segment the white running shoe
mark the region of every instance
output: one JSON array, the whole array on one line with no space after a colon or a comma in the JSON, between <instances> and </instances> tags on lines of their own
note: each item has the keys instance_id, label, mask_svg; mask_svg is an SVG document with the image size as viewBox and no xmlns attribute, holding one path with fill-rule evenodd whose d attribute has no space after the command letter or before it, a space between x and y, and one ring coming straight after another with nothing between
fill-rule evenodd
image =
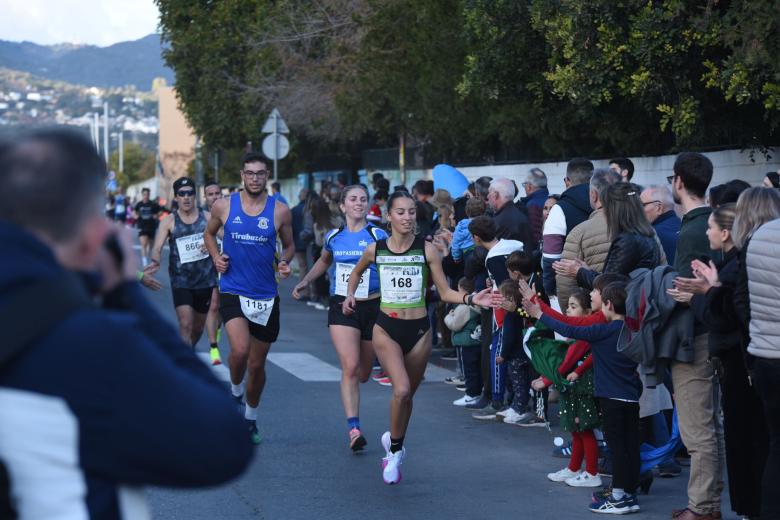
<instances>
[{"instance_id":1,"label":"white running shoe","mask_svg":"<svg viewBox=\"0 0 780 520\"><path fill-rule=\"evenodd\" d=\"M574 487L602 487L602 479L598 474L594 475L589 474L587 471L582 471L577 475L573 477L566 479L565 482L568 485Z\"/></svg>"},{"instance_id":2,"label":"white running shoe","mask_svg":"<svg viewBox=\"0 0 780 520\"><path fill-rule=\"evenodd\" d=\"M553 473L549 473L547 476L548 479L554 482L565 482L569 479L577 476L581 473L572 471L567 467L563 469Z\"/></svg>"},{"instance_id":3,"label":"white running shoe","mask_svg":"<svg viewBox=\"0 0 780 520\"><path fill-rule=\"evenodd\" d=\"M391 453L383 459L383 479L385 483L391 485L399 483L402 477L400 467L405 457L405 447L395 453Z\"/></svg>"},{"instance_id":4,"label":"white running shoe","mask_svg":"<svg viewBox=\"0 0 780 520\"><path fill-rule=\"evenodd\" d=\"M391 436L389 431L385 431L387 432L384 432L381 438L381 444L385 451L385 457L389 456L390 454Z\"/></svg>"},{"instance_id":5,"label":"white running shoe","mask_svg":"<svg viewBox=\"0 0 780 520\"><path fill-rule=\"evenodd\" d=\"M390 450L391 439L389 430L381 436L381 444L385 450L386 454L382 461L383 479L385 483L390 485L399 483L401 479L400 466L405 456L405 447L395 453L391 453Z\"/></svg>"},{"instance_id":6,"label":"white running shoe","mask_svg":"<svg viewBox=\"0 0 780 520\"><path fill-rule=\"evenodd\" d=\"M519 424L526 420L534 414L527 412L521 414L517 412L510 408L507 412L503 420L504 423L511 424Z\"/></svg>"},{"instance_id":7,"label":"white running shoe","mask_svg":"<svg viewBox=\"0 0 780 520\"><path fill-rule=\"evenodd\" d=\"M473 397L466 395L456 400L454 400L452 404L456 406L464 407L470 404L476 403L481 399L481 395L475 396Z\"/></svg>"},{"instance_id":8,"label":"white running shoe","mask_svg":"<svg viewBox=\"0 0 780 520\"><path fill-rule=\"evenodd\" d=\"M511 407L507 407L497 412L496 413L497 418L500 417L502 418L506 416L512 408Z\"/></svg>"}]
</instances>

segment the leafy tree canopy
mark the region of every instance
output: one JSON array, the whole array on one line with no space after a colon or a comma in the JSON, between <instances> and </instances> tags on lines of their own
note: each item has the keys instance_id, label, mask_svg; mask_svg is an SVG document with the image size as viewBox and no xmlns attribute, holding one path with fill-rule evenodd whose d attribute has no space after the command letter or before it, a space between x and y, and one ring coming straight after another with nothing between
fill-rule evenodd
<instances>
[{"instance_id":1,"label":"leafy tree canopy","mask_svg":"<svg viewBox=\"0 0 780 520\"><path fill-rule=\"evenodd\" d=\"M721 146L762 146L776 143L780 111L780 48L780 4L772 0L746 0L690 2L679 0L531 0L522 3L511 0L259 0L216 2L208 0L159 0L163 38L170 46L164 57L176 72L178 95L188 118L210 149L238 149L249 139L259 141L259 129L271 107L279 107L291 129L293 150L285 164L288 169L306 169L322 155L339 155L358 165L362 148L395 145L402 134L410 144L424 145L427 162L562 158L572 155L645 154Z\"/></svg>"}]
</instances>

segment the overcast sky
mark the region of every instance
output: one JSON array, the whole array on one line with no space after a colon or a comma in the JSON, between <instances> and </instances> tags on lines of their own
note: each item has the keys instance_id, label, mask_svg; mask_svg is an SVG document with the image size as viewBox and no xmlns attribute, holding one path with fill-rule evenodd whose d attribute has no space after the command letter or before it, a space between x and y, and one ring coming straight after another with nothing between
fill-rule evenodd
<instances>
[{"instance_id":1,"label":"overcast sky","mask_svg":"<svg viewBox=\"0 0 780 520\"><path fill-rule=\"evenodd\" d=\"M159 12L153 0L0 0L0 39L14 41L30 41L41 44L70 43L80 43L105 46L122 41L134 40L156 31Z\"/></svg>"}]
</instances>

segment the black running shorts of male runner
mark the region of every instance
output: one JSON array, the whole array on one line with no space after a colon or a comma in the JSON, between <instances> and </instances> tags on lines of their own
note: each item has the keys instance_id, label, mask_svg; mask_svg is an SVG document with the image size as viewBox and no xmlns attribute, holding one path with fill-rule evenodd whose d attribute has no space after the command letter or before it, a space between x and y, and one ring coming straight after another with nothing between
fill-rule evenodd
<instances>
[{"instance_id":1,"label":"black running shorts of male runner","mask_svg":"<svg viewBox=\"0 0 780 520\"><path fill-rule=\"evenodd\" d=\"M227 324L231 320L235 318L243 318L247 320L250 335L259 341L266 343L272 343L277 340L280 328L280 311L279 313L280 302L279 295L274 299L274 305L266 325L262 326L247 319L242 310L239 296L228 293L220 293L220 305L219 310L222 317L223 323Z\"/></svg>"},{"instance_id":2,"label":"black running shorts of male runner","mask_svg":"<svg viewBox=\"0 0 780 520\"><path fill-rule=\"evenodd\" d=\"M330 297L329 303L328 320L328 325L341 325L355 328L361 331L361 340L370 341L372 338L373 327L379 312L380 304L380 298L375 298L370 300L356 301L355 312L347 316L342 313L342 304L345 298L341 296L334 295Z\"/></svg>"},{"instance_id":3,"label":"black running shorts of male runner","mask_svg":"<svg viewBox=\"0 0 780 520\"><path fill-rule=\"evenodd\" d=\"M206 314L209 309L212 297L213 287L198 289L172 288L174 307L185 306L189 306L193 308L196 313L202 314Z\"/></svg>"},{"instance_id":4,"label":"black running shorts of male runner","mask_svg":"<svg viewBox=\"0 0 780 520\"><path fill-rule=\"evenodd\" d=\"M142 236L146 236L153 239L155 237L156 231L156 226L152 225L154 226L145 226L139 227L138 232L139 237Z\"/></svg>"}]
</instances>

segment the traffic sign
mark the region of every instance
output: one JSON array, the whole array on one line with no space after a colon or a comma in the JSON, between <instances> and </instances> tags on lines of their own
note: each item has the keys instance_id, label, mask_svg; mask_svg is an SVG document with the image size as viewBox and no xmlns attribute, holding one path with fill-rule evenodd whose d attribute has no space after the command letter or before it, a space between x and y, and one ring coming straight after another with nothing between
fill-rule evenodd
<instances>
[{"instance_id":1,"label":"traffic sign","mask_svg":"<svg viewBox=\"0 0 780 520\"><path fill-rule=\"evenodd\" d=\"M278 109L274 108L266 121L263 126L261 132L264 133L272 133L276 132L285 134L289 133L289 129L279 113Z\"/></svg>"},{"instance_id":2,"label":"traffic sign","mask_svg":"<svg viewBox=\"0 0 780 520\"><path fill-rule=\"evenodd\" d=\"M271 160L278 160L282 159L288 155L290 147L290 144L287 138L283 135L275 134L277 135L272 134L265 137L262 146L263 153Z\"/></svg>"}]
</instances>

